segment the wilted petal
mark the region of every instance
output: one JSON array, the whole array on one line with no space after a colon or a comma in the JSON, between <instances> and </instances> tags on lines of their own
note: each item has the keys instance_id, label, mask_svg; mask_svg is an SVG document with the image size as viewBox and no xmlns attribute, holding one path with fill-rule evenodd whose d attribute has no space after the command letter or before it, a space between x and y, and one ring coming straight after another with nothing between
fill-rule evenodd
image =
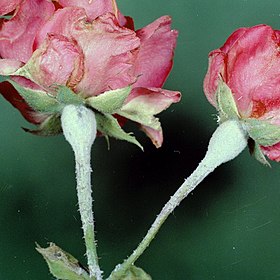
<instances>
[{"instance_id":1,"label":"wilted petal","mask_svg":"<svg viewBox=\"0 0 280 280\"><path fill-rule=\"evenodd\" d=\"M239 38L243 36L246 32L248 28L239 28L231 34L224 44L220 49L222 52L226 53L230 51L232 47L234 47L235 44L239 44L238 43Z\"/></svg>"},{"instance_id":2,"label":"wilted petal","mask_svg":"<svg viewBox=\"0 0 280 280\"><path fill-rule=\"evenodd\" d=\"M81 80L83 73L83 56L81 51L77 45L73 42L70 42L65 36L50 34L43 45L33 53L32 57L19 73L20 73L43 87L48 87L54 84L63 85L68 85L69 87L73 87Z\"/></svg>"},{"instance_id":3,"label":"wilted petal","mask_svg":"<svg viewBox=\"0 0 280 280\"><path fill-rule=\"evenodd\" d=\"M219 50L215 50L210 53L209 56L208 70L204 80L204 84L203 85L205 94L208 100L213 106L217 106L216 101L216 92L219 82L220 78L224 76L224 69L225 65L224 64L225 54Z\"/></svg>"},{"instance_id":4,"label":"wilted petal","mask_svg":"<svg viewBox=\"0 0 280 280\"><path fill-rule=\"evenodd\" d=\"M142 129L152 141L156 147L161 147L163 139L162 130L159 120L154 116L159 113L166 109L173 103L179 102L181 97L181 93L174 91L165 90L158 88L142 88L134 88L131 93L127 99L125 104L118 113L118 114L136 122L140 124Z\"/></svg>"},{"instance_id":5,"label":"wilted petal","mask_svg":"<svg viewBox=\"0 0 280 280\"><path fill-rule=\"evenodd\" d=\"M137 81L135 86L146 87L161 87L165 81L171 69L173 62L173 58L174 50L178 33L176 30L171 30L171 18L168 16L163 16L147 26L135 32L140 39L141 43L137 60L135 63L135 74L139 77Z\"/></svg>"},{"instance_id":6,"label":"wilted petal","mask_svg":"<svg viewBox=\"0 0 280 280\"><path fill-rule=\"evenodd\" d=\"M279 40L270 26L256 26L246 30L239 39L237 43L233 45L227 57L227 78L228 82L227 83L234 93L241 112L247 113L248 109L251 110L250 102L261 101L266 106L270 107L270 103L276 100L280 99L280 61Z\"/></svg>"},{"instance_id":7,"label":"wilted petal","mask_svg":"<svg viewBox=\"0 0 280 280\"><path fill-rule=\"evenodd\" d=\"M16 9L18 5L23 1L21 0L0 0L0 15L5 15L11 12Z\"/></svg>"},{"instance_id":8,"label":"wilted petal","mask_svg":"<svg viewBox=\"0 0 280 280\"><path fill-rule=\"evenodd\" d=\"M121 88L125 87L135 81L135 77L131 73L131 68L134 61L136 53L135 52L136 48L139 47L139 41L134 32L126 28L119 27L114 16L110 13L100 17L91 24L82 21L73 34L73 36L82 50L84 55L84 75L81 81L77 86L76 90L83 93L84 96L93 96L109 90Z\"/></svg>"},{"instance_id":9,"label":"wilted petal","mask_svg":"<svg viewBox=\"0 0 280 280\"><path fill-rule=\"evenodd\" d=\"M42 25L42 24L46 22L53 13L54 11L54 6L51 2L44 0L27 0L22 2L22 3L12 19L5 21L2 26L0 33L0 57L5 58L15 59L20 61L25 62L31 57L33 50L33 44L36 34Z\"/></svg>"},{"instance_id":10,"label":"wilted petal","mask_svg":"<svg viewBox=\"0 0 280 280\"><path fill-rule=\"evenodd\" d=\"M246 32L246 28L240 28L232 33L225 43L222 47L211 52L209 54L208 70L204 80L204 91L209 102L214 106L216 106L216 92L220 78L226 83L228 83L228 72L227 57L228 53L234 45L234 43L238 45L237 40Z\"/></svg>"},{"instance_id":11,"label":"wilted petal","mask_svg":"<svg viewBox=\"0 0 280 280\"><path fill-rule=\"evenodd\" d=\"M68 7L72 6L84 8L86 12L87 16L90 21L95 19L101 15L102 15L109 12L115 15L118 19L120 23L121 26L123 26L127 23L125 18L119 11L115 0L78 0L80 1L74 0L59 0L60 5L64 7Z\"/></svg>"},{"instance_id":12,"label":"wilted petal","mask_svg":"<svg viewBox=\"0 0 280 280\"><path fill-rule=\"evenodd\" d=\"M21 66L22 68L23 63L17 60L11 59L0 59L0 75L4 75L5 76L10 75L17 71Z\"/></svg>"},{"instance_id":13,"label":"wilted petal","mask_svg":"<svg viewBox=\"0 0 280 280\"><path fill-rule=\"evenodd\" d=\"M280 56L279 43L280 45L279 31L275 31L269 26L263 25L260 25L249 28L243 28L239 29L232 34L221 48L210 53L209 58L209 68L204 83L204 90L209 101L214 104L215 93L220 75L230 88L234 95L237 106L242 117L260 117L268 111L277 107L280 102L280 70L279 66L280 60Z\"/></svg>"},{"instance_id":14,"label":"wilted petal","mask_svg":"<svg viewBox=\"0 0 280 280\"><path fill-rule=\"evenodd\" d=\"M71 38L71 33L74 27L77 23L79 21L83 19L86 19L86 15L84 9L75 7L68 7L61 9L57 10L54 14L40 29L35 39L34 43L34 47L35 49L39 47L44 41L49 33L62 35L66 37Z\"/></svg>"},{"instance_id":15,"label":"wilted petal","mask_svg":"<svg viewBox=\"0 0 280 280\"><path fill-rule=\"evenodd\" d=\"M278 143L272 146L266 147L261 147L261 149L266 156L270 159L275 161L280 162L280 143Z\"/></svg>"},{"instance_id":16,"label":"wilted petal","mask_svg":"<svg viewBox=\"0 0 280 280\"><path fill-rule=\"evenodd\" d=\"M149 112L149 114L155 115L161 112L169 107L172 103L176 103L180 101L181 97L180 92L176 91L172 91L159 88L149 88L137 87L132 90L125 103L125 108L131 108L141 106L141 110L146 113Z\"/></svg>"},{"instance_id":17,"label":"wilted petal","mask_svg":"<svg viewBox=\"0 0 280 280\"><path fill-rule=\"evenodd\" d=\"M121 25L132 30L135 30L134 22L133 18L129 17L130 16L125 16L126 23Z\"/></svg>"},{"instance_id":18,"label":"wilted petal","mask_svg":"<svg viewBox=\"0 0 280 280\"><path fill-rule=\"evenodd\" d=\"M144 125L141 125L141 130L143 130L147 136L151 139L152 143L157 147L155 148L160 148L162 146L163 140L163 134L161 126L158 130L157 130Z\"/></svg>"},{"instance_id":19,"label":"wilted petal","mask_svg":"<svg viewBox=\"0 0 280 280\"><path fill-rule=\"evenodd\" d=\"M257 119L264 121L268 122L268 123L280 126L280 105L278 102L278 108L276 108L272 110L268 111L260 117Z\"/></svg>"}]
</instances>

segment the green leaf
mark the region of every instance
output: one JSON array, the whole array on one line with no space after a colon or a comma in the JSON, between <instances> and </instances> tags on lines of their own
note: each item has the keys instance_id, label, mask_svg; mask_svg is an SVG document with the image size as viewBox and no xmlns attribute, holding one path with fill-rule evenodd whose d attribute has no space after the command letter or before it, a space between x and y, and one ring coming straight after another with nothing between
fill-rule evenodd
<instances>
[{"instance_id":1,"label":"green leaf","mask_svg":"<svg viewBox=\"0 0 280 280\"><path fill-rule=\"evenodd\" d=\"M143 151L143 148L139 142L137 141L135 137L130 134L132 133L126 133L120 126L117 120L113 116L109 114L105 114L95 113L96 120L97 124L97 128L103 135L113 137L120 140L124 140L134 144L141 148Z\"/></svg>"},{"instance_id":2,"label":"green leaf","mask_svg":"<svg viewBox=\"0 0 280 280\"><path fill-rule=\"evenodd\" d=\"M86 99L86 104L87 104L93 108L100 112L105 113L113 114L123 106L124 102L130 93L131 91L131 87L129 86L124 88L113 90L107 91L97 96L90 97Z\"/></svg>"},{"instance_id":3,"label":"green leaf","mask_svg":"<svg viewBox=\"0 0 280 280\"><path fill-rule=\"evenodd\" d=\"M251 138L249 138L248 141L248 145L251 156L252 155L261 163L267 166L271 167L265 156L262 151L259 144L258 144Z\"/></svg>"},{"instance_id":4,"label":"green leaf","mask_svg":"<svg viewBox=\"0 0 280 280\"><path fill-rule=\"evenodd\" d=\"M237 119L240 117L238 111L233 95L230 88L228 87L226 83L221 80L220 79L216 93L216 97L219 114L221 122L224 122L225 120L232 119Z\"/></svg>"},{"instance_id":5,"label":"green leaf","mask_svg":"<svg viewBox=\"0 0 280 280\"><path fill-rule=\"evenodd\" d=\"M142 269L135 266L132 266L129 271L127 271L126 275L121 279L123 280L152 280L152 278L143 270Z\"/></svg>"},{"instance_id":6,"label":"green leaf","mask_svg":"<svg viewBox=\"0 0 280 280\"><path fill-rule=\"evenodd\" d=\"M52 136L60 134L62 132L60 116L59 114L55 114L50 116L39 125L37 129L33 130L28 129L26 128L22 128L27 132L29 132L36 135L43 136Z\"/></svg>"},{"instance_id":7,"label":"green leaf","mask_svg":"<svg viewBox=\"0 0 280 280\"><path fill-rule=\"evenodd\" d=\"M147 274L144 270L133 265L132 265L129 270L126 271L125 274L120 277L121 276L114 276L114 272L111 274L110 279L111 280L152 280L151 276Z\"/></svg>"},{"instance_id":8,"label":"green leaf","mask_svg":"<svg viewBox=\"0 0 280 280\"><path fill-rule=\"evenodd\" d=\"M258 144L262 146L271 146L279 142L280 142L280 126L272 124L266 121L251 118L253 119L248 118L242 121L250 137Z\"/></svg>"},{"instance_id":9,"label":"green leaf","mask_svg":"<svg viewBox=\"0 0 280 280\"><path fill-rule=\"evenodd\" d=\"M39 112L46 112L48 113L53 112L57 112L61 111L63 107L59 103L55 98L55 97L49 95L45 92L40 90L36 90L28 88L26 88L20 85L12 80L9 80L9 81L23 98L28 104L31 107L36 111Z\"/></svg>"},{"instance_id":10,"label":"green leaf","mask_svg":"<svg viewBox=\"0 0 280 280\"><path fill-rule=\"evenodd\" d=\"M43 256L48 265L49 269L53 276L58 279L65 280L90 280L89 274L84 267L83 268L77 259L76 259L70 254L64 251L53 243L50 243L50 246L46 248L42 248L37 244L36 250Z\"/></svg>"}]
</instances>

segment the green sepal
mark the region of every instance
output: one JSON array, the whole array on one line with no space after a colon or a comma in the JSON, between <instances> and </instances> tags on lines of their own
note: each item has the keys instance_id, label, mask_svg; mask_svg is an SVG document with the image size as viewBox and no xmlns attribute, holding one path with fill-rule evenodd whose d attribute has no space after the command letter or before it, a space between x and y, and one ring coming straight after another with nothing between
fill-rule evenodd
<instances>
[{"instance_id":1,"label":"green sepal","mask_svg":"<svg viewBox=\"0 0 280 280\"><path fill-rule=\"evenodd\" d=\"M0 16L1 19L5 19L8 20L12 18L12 16L7 15L9 16L6 15L2 16L4 15Z\"/></svg>"},{"instance_id":2,"label":"green sepal","mask_svg":"<svg viewBox=\"0 0 280 280\"><path fill-rule=\"evenodd\" d=\"M89 280L94 278L90 278L88 273L84 267L79 263L79 261L70 254L64 251L53 243L50 243L50 246L46 248L42 248L37 244L36 250L41 254L47 263L50 271L54 277L58 279L65 280Z\"/></svg>"},{"instance_id":3,"label":"green sepal","mask_svg":"<svg viewBox=\"0 0 280 280\"><path fill-rule=\"evenodd\" d=\"M248 141L248 145L250 153L253 156L261 163L267 166L271 167L260 147L260 145L255 142L252 138L249 138Z\"/></svg>"},{"instance_id":4,"label":"green sepal","mask_svg":"<svg viewBox=\"0 0 280 280\"><path fill-rule=\"evenodd\" d=\"M1 83L8 80L9 77L7 76L0 75L0 83Z\"/></svg>"},{"instance_id":5,"label":"green sepal","mask_svg":"<svg viewBox=\"0 0 280 280\"><path fill-rule=\"evenodd\" d=\"M126 87L114 90L107 91L97 96L93 96L86 99L86 104L99 112L112 114L114 113L122 107L126 99L130 93L131 91L131 86L127 86L129 87Z\"/></svg>"},{"instance_id":6,"label":"green sepal","mask_svg":"<svg viewBox=\"0 0 280 280\"><path fill-rule=\"evenodd\" d=\"M271 146L279 142L280 142L280 126L272 124L267 121L250 118L249 118L242 121L250 137L257 143L262 146Z\"/></svg>"},{"instance_id":7,"label":"green sepal","mask_svg":"<svg viewBox=\"0 0 280 280\"><path fill-rule=\"evenodd\" d=\"M141 148L143 151L143 148L139 142L137 141L135 137L130 134L132 133L126 133L121 127L118 122L116 118L109 114L101 114L97 112L95 114L97 125L97 130L101 132L104 136L108 136L113 137L120 140L124 140L134 144Z\"/></svg>"},{"instance_id":8,"label":"green sepal","mask_svg":"<svg viewBox=\"0 0 280 280\"><path fill-rule=\"evenodd\" d=\"M75 93L69 88L66 86L60 85L56 85L55 87L54 85L55 91L55 97L60 104L68 105L70 104L77 105L81 105L84 103L84 99L80 96Z\"/></svg>"},{"instance_id":9,"label":"green sepal","mask_svg":"<svg viewBox=\"0 0 280 280\"><path fill-rule=\"evenodd\" d=\"M20 85L12 80L9 80L10 84L11 83L21 96L34 111L46 113L58 112L62 110L63 106L57 101L55 97L48 94L44 91L27 88Z\"/></svg>"},{"instance_id":10,"label":"green sepal","mask_svg":"<svg viewBox=\"0 0 280 280\"><path fill-rule=\"evenodd\" d=\"M125 274L120 277L118 276L114 276L113 272L110 277L111 280L152 280L151 276L149 275L142 269L133 265L125 272Z\"/></svg>"},{"instance_id":11,"label":"green sepal","mask_svg":"<svg viewBox=\"0 0 280 280\"><path fill-rule=\"evenodd\" d=\"M53 114L55 115L51 115L39 125L37 129L33 130L25 128L23 128L25 131L39 136L52 136L60 134L62 132L60 116L59 114Z\"/></svg>"},{"instance_id":12,"label":"green sepal","mask_svg":"<svg viewBox=\"0 0 280 280\"><path fill-rule=\"evenodd\" d=\"M24 87L12 80L7 80L11 83L21 96L28 104L32 108L37 112L46 113L61 113L62 109L67 105L72 104L76 105L80 105L84 103L84 99L78 95L74 93L71 89L66 86L58 85L53 86L48 93L42 90L36 90L29 88Z\"/></svg>"},{"instance_id":13,"label":"green sepal","mask_svg":"<svg viewBox=\"0 0 280 280\"><path fill-rule=\"evenodd\" d=\"M226 83L221 80L219 80L219 82L216 93L216 98L218 110L219 112L220 122L223 122L229 119L237 119L240 117L238 111L233 95L230 88L228 87Z\"/></svg>"}]
</instances>

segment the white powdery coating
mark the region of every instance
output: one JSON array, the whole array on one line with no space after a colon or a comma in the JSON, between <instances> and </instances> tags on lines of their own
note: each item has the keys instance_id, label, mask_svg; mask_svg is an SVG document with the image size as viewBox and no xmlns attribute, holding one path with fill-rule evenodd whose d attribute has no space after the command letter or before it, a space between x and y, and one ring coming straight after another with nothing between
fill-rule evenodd
<instances>
[{"instance_id":1,"label":"white powdery coating","mask_svg":"<svg viewBox=\"0 0 280 280\"><path fill-rule=\"evenodd\" d=\"M96 137L96 120L93 111L82 105L77 106L75 105L67 105L62 112L61 120L63 132L66 139L70 144L75 154L76 168L77 191L79 208L86 247L86 253L88 261L88 265L91 277L94 276L98 280L102 280L102 272L99 267L95 241L94 224L92 205L91 173L92 171L90 162L92 145Z\"/></svg>"},{"instance_id":2,"label":"white powdery coating","mask_svg":"<svg viewBox=\"0 0 280 280\"><path fill-rule=\"evenodd\" d=\"M248 139L248 135L241 125L237 120L228 120L220 125L216 130L212 136L209 142L208 149L205 157L202 162L207 165L215 168L222 164L235 158L246 148Z\"/></svg>"},{"instance_id":3,"label":"white powdery coating","mask_svg":"<svg viewBox=\"0 0 280 280\"><path fill-rule=\"evenodd\" d=\"M190 175L169 200L162 209L160 213L155 220L144 238L130 256L121 265L117 265L108 280L119 279L118 277L123 275L123 274L141 255L147 248L159 230L162 225L168 217L181 202L185 198L187 197L190 192L194 190L197 185L209 174L215 170L215 168L224 163L233 159L243 151L247 145L248 134L242 127L238 121L234 120L228 120L219 126L211 137L209 144L208 149L204 158L199 164L192 174Z\"/></svg>"},{"instance_id":4,"label":"white powdery coating","mask_svg":"<svg viewBox=\"0 0 280 280\"><path fill-rule=\"evenodd\" d=\"M79 149L88 149L90 150L96 136L96 123L95 116L92 110L89 109L82 105L78 106L74 105L68 105L64 107L61 118L61 122L64 135L66 139L71 145L75 153L79 153Z\"/></svg>"}]
</instances>

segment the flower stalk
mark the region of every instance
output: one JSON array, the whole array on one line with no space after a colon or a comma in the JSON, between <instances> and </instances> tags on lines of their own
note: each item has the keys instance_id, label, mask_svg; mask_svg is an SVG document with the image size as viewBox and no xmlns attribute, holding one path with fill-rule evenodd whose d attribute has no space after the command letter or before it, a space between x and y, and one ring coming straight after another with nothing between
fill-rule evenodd
<instances>
[{"instance_id":1,"label":"flower stalk","mask_svg":"<svg viewBox=\"0 0 280 280\"><path fill-rule=\"evenodd\" d=\"M220 165L235 158L244 150L247 145L248 136L247 133L237 120L228 120L220 125L216 130L212 136L209 143L208 149L204 158L195 170L185 181L165 205L151 226L144 238L133 252L121 265L117 265L115 269L107 280L112 280L119 279L135 262L143 253L147 248L156 235L163 224L168 217L181 202L185 198L187 197L204 178L212 172Z\"/></svg>"},{"instance_id":2,"label":"flower stalk","mask_svg":"<svg viewBox=\"0 0 280 280\"><path fill-rule=\"evenodd\" d=\"M78 106L74 105L67 105L63 110L61 120L64 135L66 139L71 145L75 155L76 167L77 190L79 210L81 217L83 233L85 242L88 265L91 279L102 280L102 272L100 269L98 262L97 248L95 239L94 222L92 203L91 174L92 170L90 164L91 148L96 136L96 121L93 111L81 105Z\"/></svg>"}]
</instances>

